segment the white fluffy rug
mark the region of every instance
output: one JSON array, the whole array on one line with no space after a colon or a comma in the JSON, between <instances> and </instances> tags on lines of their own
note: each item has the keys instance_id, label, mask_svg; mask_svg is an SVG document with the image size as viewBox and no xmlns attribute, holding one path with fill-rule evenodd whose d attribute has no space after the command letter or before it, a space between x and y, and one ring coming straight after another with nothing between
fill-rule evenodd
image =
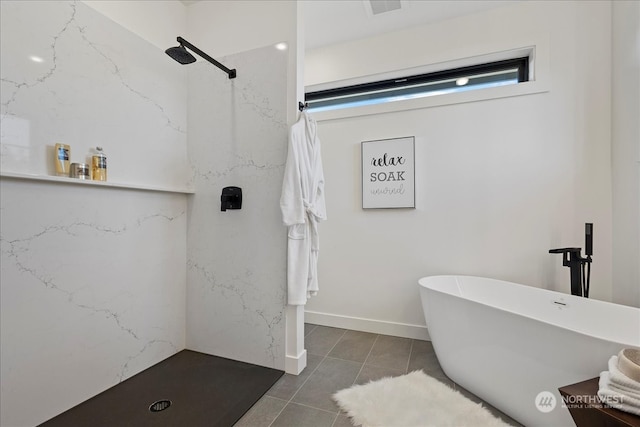
<instances>
[{"instance_id":1,"label":"white fluffy rug","mask_svg":"<svg viewBox=\"0 0 640 427\"><path fill-rule=\"evenodd\" d=\"M485 408L464 397L461 393L445 385L421 371L415 371L402 376L391 378L385 378L362 385L356 385L333 394L334 399L346 414L350 416L354 425L394 427L423 427L428 426L447 427L472 426L503 427L509 425L494 416Z\"/></svg>"}]
</instances>

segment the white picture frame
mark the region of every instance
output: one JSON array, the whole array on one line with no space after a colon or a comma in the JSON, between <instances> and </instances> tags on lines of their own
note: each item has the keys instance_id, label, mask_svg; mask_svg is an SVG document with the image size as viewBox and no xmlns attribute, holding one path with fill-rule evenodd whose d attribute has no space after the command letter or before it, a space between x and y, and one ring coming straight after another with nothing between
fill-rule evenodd
<instances>
[{"instance_id":1,"label":"white picture frame","mask_svg":"<svg viewBox=\"0 0 640 427\"><path fill-rule=\"evenodd\" d=\"M415 136L406 137L368 141L362 141L361 146L362 174L362 209L415 208Z\"/></svg>"}]
</instances>

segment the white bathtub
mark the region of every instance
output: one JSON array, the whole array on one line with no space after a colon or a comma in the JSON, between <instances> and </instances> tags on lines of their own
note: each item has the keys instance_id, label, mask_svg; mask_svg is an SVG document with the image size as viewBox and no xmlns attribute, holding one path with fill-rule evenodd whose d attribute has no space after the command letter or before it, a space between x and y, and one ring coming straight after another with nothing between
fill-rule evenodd
<instances>
[{"instance_id":1,"label":"white bathtub","mask_svg":"<svg viewBox=\"0 0 640 427\"><path fill-rule=\"evenodd\" d=\"M438 360L448 377L487 402L526 426L575 426L568 411L564 406L557 388L592 378L607 369L608 359L624 347L640 347L640 309L570 295L493 279L465 276L431 276L419 280L421 298L427 325ZM543 391L554 392L557 407L548 413L539 412L535 404L536 396Z\"/></svg>"}]
</instances>

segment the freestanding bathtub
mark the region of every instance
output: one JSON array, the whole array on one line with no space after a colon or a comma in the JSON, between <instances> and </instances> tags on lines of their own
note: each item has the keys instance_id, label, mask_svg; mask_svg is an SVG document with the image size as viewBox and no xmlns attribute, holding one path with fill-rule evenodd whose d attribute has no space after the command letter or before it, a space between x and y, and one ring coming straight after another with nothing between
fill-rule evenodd
<instances>
[{"instance_id":1,"label":"freestanding bathtub","mask_svg":"<svg viewBox=\"0 0 640 427\"><path fill-rule=\"evenodd\" d=\"M527 427L540 426L574 426L573 421L558 392L557 388L598 376L601 371L606 370L609 358L623 348L632 347L640 348L640 309L575 296L493 279L465 276L431 276L419 280L421 298L427 325L437 357L445 373L452 380ZM537 409L536 398L543 390L555 394L555 408L547 413ZM551 406L542 406L547 412Z\"/></svg>"}]
</instances>

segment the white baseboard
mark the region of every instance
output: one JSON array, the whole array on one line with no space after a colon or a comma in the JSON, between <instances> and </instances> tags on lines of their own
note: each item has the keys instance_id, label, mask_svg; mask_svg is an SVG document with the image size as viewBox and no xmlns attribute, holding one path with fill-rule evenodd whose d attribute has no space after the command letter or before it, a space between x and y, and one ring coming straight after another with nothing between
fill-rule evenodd
<instances>
[{"instance_id":1,"label":"white baseboard","mask_svg":"<svg viewBox=\"0 0 640 427\"><path fill-rule=\"evenodd\" d=\"M429 334L426 326L406 324L353 317L324 313L309 311L305 311L305 323L320 325L373 333L423 340L430 340Z\"/></svg>"},{"instance_id":2,"label":"white baseboard","mask_svg":"<svg viewBox=\"0 0 640 427\"><path fill-rule=\"evenodd\" d=\"M285 373L295 375L299 375L307 365L307 352L305 348L298 356L291 356L287 355L285 359Z\"/></svg>"}]
</instances>

